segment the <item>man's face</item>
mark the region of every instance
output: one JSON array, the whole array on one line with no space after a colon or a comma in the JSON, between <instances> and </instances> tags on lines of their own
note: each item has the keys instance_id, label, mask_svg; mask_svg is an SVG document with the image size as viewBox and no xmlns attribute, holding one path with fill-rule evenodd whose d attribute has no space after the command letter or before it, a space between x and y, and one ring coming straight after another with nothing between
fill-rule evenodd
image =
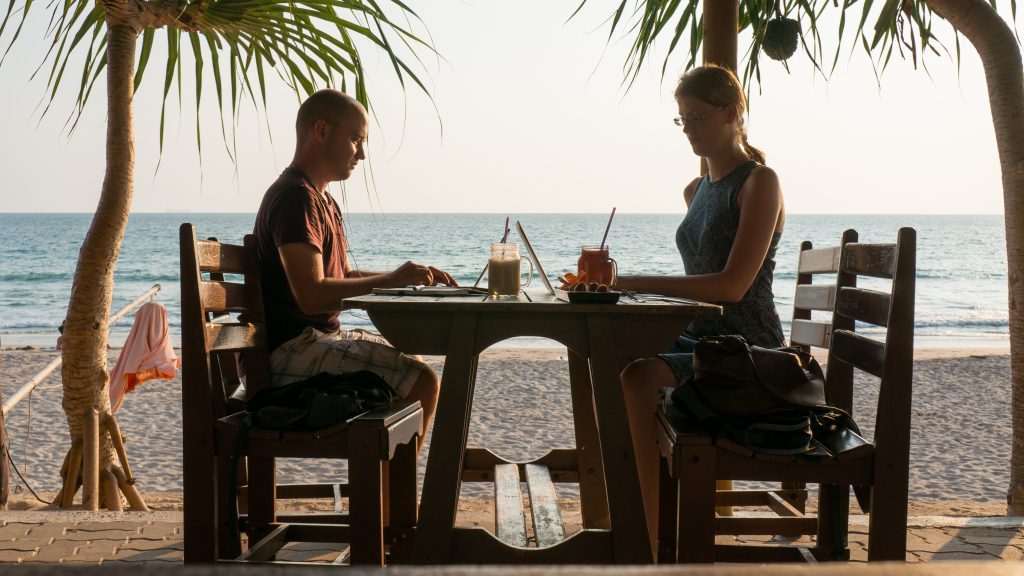
<instances>
[{"instance_id":1,"label":"man's face","mask_svg":"<svg viewBox=\"0 0 1024 576\"><path fill-rule=\"evenodd\" d=\"M325 143L325 162L331 169L332 181L349 179L359 161L365 158L364 146L368 133L368 119L365 111L361 106L357 109L351 109L331 126L327 127Z\"/></svg>"}]
</instances>

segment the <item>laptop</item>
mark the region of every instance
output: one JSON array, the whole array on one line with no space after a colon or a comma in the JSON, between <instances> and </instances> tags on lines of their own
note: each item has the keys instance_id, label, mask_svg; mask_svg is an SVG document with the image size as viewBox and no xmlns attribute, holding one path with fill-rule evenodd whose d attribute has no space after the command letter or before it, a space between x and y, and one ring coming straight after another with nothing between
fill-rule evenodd
<instances>
[{"instance_id":1,"label":"laptop","mask_svg":"<svg viewBox=\"0 0 1024 576\"><path fill-rule=\"evenodd\" d=\"M542 264L523 227L518 220L516 224L517 231L525 246L546 288L547 292L551 295L555 295L554 289L544 271Z\"/></svg>"}]
</instances>

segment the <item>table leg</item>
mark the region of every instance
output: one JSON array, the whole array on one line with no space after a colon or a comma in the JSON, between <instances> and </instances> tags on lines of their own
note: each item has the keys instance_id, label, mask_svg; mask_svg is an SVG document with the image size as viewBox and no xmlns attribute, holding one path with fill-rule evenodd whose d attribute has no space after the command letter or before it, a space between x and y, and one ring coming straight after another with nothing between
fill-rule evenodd
<instances>
[{"instance_id":1,"label":"table leg","mask_svg":"<svg viewBox=\"0 0 1024 576\"><path fill-rule=\"evenodd\" d=\"M616 354L615 337L608 317L590 313L587 318L591 355L590 359L595 403L612 525L615 562L629 564L652 564L654 559L639 482L632 442L619 376L627 361Z\"/></svg>"},{"instance_id":2,"label":"table leg","mask_svg":"<svg viewBox=\"0 0 1024 576\"><path fill-rule=\"evenodd\" d=\"M609 515L604 469L601 454L601 448L596 420L590 369L587 359L569 350L569 363L571 390L580 486L582 522L585 529L607 529L611 527Z\"/></svg>"},{"instance_id":3,"label":"table leg","mask_svg":"<svg viewBox=\"0 0 1024 576\"><path fill-rule=\"evenodd\" d=\"M476 314L458 314L453 318L441 385L438 405L428 459L412 560L414 564L449 564L452 538L461 486L461 476L466 445L478 359L475 353Z\"/></svg>"}]
</instances>

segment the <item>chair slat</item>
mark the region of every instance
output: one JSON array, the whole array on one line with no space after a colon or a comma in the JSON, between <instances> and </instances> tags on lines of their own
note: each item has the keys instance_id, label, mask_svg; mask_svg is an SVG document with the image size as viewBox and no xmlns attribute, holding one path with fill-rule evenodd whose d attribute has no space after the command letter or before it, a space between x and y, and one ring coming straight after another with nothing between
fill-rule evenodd
<instances>
[{"instance_id":1,"label":"chair slat","mask_svg":"<svg viewBox=\"0 0 1024 576\"><path fill-rule=\"evenodd\" d=\"M798 273L809 273L813 274L820 273L833 273L838 272L841 247L836 247L806 250L800 253L798 268Z\"/></svg>"},{"instance_id":2,"label":"chair slat","mask_svg":"<svg viewBox=\"0 0 1024 576\"><path fill-rule=\"evenodd\" d=\"M836 313L851 319L883 327L888 326L891 298L890 294L860 288L844 287L840 290L836 305Z\"/></svg>"},{"instance_id":3,"label":"chair slat","mask_svg":"<svg viewBox=\"0 0 1024 576\"><path fill-rule=\"evenodd\" d=\"M237 312L249 311L252 307L249 296L249 289L246 285L232 282L210 281L200 281L200 297L204 311L216 313Z\"/></svg>"},{"instance_id":4,"label":"chair slat","mask_svg":"<svg viewBox=\"0 0 1024 576\"><path fill-rule=\"evenodd\" d=\"M564 540L565 536L564 529L553 484L547 466L528 464L526 468L526 478L530 496L532 517L537 546L542 547L552 546Z\"/></svg>"},{"instance_id":5,"label":"chair slat","mask_svg":"<svg viewBox=\"0 0 1024 576\"><path fill-rule=\"evenodd\" d=\"M852 332L844 330L836 330L832 336L832 344L830 360L839 360L856 368L880 378L882 377L885 357L885 344Z\"/></svg>"},{"instance_id":6,"label":"chair slat","mask_svg":"<svg viewBox=\"0 0 1024 576\"><path fill-rule=\"evenodd\" d=\"M248 271L252 265L245 253L245 247L219 243L215 241L198 240L196 248L200 271L239 274L243 274Z\"/></svg>"},{"instance_id":7,"label":"chair slat","mask_svg":"<svg viewBox=\"0 0 1024 576\"><path fill-rule=\"evenodd\" d=\"M795 345L804 345L822 348L828 348L831 329L831 323L826 321L801 320L796 319L792 321L791 330L791 342Z\"/></svg>"},{"instance_id":8,"label":"chair slat","mask_svg":"<svg viewBox=\"0 0 1024 576\"><path fill-rule=\"evenodd\" d=\"M815 534L817 527L817 518L813 517L797 516L799 517L717 517L714 521L715 534L771 535L780 534L784 535Z\"/></svg>"},{"instance_id":9,"label":"chair slat","mask_svg":"<svg viewBox=\"0 0 1024 576\"><path fill-rule=\"evenodd\" d=\"M794 298L794 307L807 310L832 311L835 304L835 298L836 292L834 284L822 285L797 285Z\"/></svg>"},{"instance_id":10,"label":"chair slat","mask_svg":"<svg viewBox=\"0 0 1024 576\"><path fill-rule=\"evenodd\" d=\"M844 253L841 269L846 273L880 278L891 279L894 273L896 264L895 259L895 244L848 244Z\"/></svg>"},{"instance_id":11,"label":"chair slat","mask_svg":"<svg viewBox=\"0 0 1024 576\"><path fill-rule=\"evenodd\" d=\"M247 350L257 348L265 345L265 339L264 332L261 326L247 323L226 324L214 323L207 323L205 328L208 345L210 352L222 352Z\"/></svg>"},{"instance_id":12,"label":"chair slat","mask_svg":"<svg viewBox=\"0 0 1024 576\"><path fill-rule=\"evenodd\" d=\"M499 464L494 467L495 507L495 519L496 537L503 542L511 546L522 547L527 546L527 539L525 517L520 486L519 470L517 464Z\"/></svg>"},{"instance_id":13,"label":"chair slat","mask_svg":"<svg viewBox=\"0 0 1024 576\"><path fill-rule=\"evenodd\" d=\"M767 505L778 515L784 517L804 517L803 513L773 491L769 491L766 495L767 499Z\"/></svg>"}]
</instances>

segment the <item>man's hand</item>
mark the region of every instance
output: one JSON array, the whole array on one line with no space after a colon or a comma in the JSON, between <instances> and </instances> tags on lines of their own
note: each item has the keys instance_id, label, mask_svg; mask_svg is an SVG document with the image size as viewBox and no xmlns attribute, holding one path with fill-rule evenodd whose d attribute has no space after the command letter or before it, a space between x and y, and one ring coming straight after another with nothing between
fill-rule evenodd
<instances>
[{"instance_id":1,"label":"man's hand","mask_svg":"<svg viewBox=\"0 0 1024 576\"><path fill-rule=\"evenodd\" d=\"M440 284L444 284L448 286L458 286L458 283L448 273L433 267L428 267L431 273L434 281L434 285Z\"/></svg>"},{"instance_id":2,"label":"man's hand","mask_svg":"<svg viewBox=\"0 0 1024 576\"><path fill-rule=\"evenodd\" d=\"M410 261L405 263L393 272L391 274L394 284L399 287L410 285L420 285L433 286L441 283L453 286L457 286L457 284L449 274L434 267L422 265Z\"/></svg>"}]
</instances>

